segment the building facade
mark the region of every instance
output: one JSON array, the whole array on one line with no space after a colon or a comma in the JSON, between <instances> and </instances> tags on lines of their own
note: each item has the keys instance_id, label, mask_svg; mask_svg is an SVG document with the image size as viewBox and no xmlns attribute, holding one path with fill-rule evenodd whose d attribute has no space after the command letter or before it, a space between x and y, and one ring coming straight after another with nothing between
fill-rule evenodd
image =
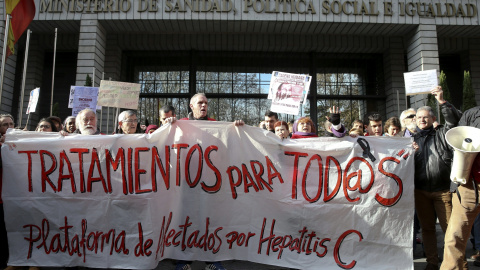
<instances>
[{"instance_id":1,"label":"building facade","mask_svg":"<svg viewBox=\"0 0 480 270\"><path fill-rule=\"evenodd\" d=\"M72 113L67 107L70 85L85 85L87 74L92 77L95 86L99 86L101 79L138 83L142 85L140 98L139 117L143 123L158 123L158 108L165 104L176 106L178 116L186 116L190 96L203 91L209 98L209 116L221 120L245 119L248 124L257 125L270 105L267 95L271 72L278 71L313 75L308 101L302 107L300 115L310 115L320 127L330 106L340 106L344 122L348 124L368 111L378 111L387 117L396 116L407 107L418 107L425 104L425 95L405 98L403 72L434 69L445 72L453 104L459 108L462 104L463 71L470 71L477 102L480 105L480 49L479 0L445 0L437 1L415 0L358 0L354 1L340 0L35 0L36 15L29 28L32 32L29 45L22 122L26 124L29 91L37 87L41 87L40 102L37 112L30 114L29 125L50 114L52 81L54 112L63 119ZM0 111L19 117L26 42L25 33L16 44L16 54L7 58ZM111 133L116 108L105 108L101 110L102 131ZM0 6L0 31L5 31L4 5ZM53 77L54 49L56 45L55 72ZM282 119L289 120L296 116L282 115ZM55 28L57 28L57 41L55 45Z\"/></svg>"}]
</instances>

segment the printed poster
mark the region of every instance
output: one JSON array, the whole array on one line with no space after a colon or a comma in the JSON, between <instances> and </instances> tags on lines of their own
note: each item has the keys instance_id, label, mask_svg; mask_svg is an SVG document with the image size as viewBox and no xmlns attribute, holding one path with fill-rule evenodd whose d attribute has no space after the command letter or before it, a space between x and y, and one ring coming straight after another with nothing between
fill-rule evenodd
<instances>
[{"instance_id":1,"label":"printed poster","mask_svg":"<svg viewBox=\"0 0 480 270\"><path fill-rule=\"evenodd\" d=\"M272 100L271 111L279 113L283 113L295 115L299 114L301 104L305 102L307 97L311 80L311 76L306 75L286 73L275 71L273 71L268 98Z\"/></svg>"}]
</instances>

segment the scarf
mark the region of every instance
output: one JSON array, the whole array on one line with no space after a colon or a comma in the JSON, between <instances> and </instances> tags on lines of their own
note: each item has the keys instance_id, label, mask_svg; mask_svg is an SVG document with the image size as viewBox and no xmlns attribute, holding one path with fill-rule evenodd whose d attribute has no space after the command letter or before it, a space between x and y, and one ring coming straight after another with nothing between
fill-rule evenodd
<instances>
[{"instance_id":1,"label":"scarf","mask_svg":"<svg viewBox=\"0 0 480 270\"><path fill-rule=\"evenodd\" d=\"M434 130L433 126L432 126L427 129L421 129L417 127L416 131L418 132L415 134L418 134L423 137L427 136L428 134Z\"/></svg>"}]
</instances>

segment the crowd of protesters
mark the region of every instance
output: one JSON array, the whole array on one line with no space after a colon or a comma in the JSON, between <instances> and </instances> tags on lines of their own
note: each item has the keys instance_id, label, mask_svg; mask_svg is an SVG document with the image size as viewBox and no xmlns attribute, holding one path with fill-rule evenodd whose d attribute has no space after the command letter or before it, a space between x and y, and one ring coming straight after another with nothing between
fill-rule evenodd
<instances>
[{"instance_id":1,"label":"crowd of protesters","mask_svg":"<svg viewBox=\"0 0 480 270\"><path fill-rule=\"evenodd\" d=\"M446 143L445 132L459 125L480 127L480 107L473 108L463 114L447 101L443 99L443 92L440 86L431 91L439 104L445 123L438 124L433 109L425 105L417 109L411 108L403 111L399 117L392 117L383 122L382 116L377 113L368 113L363 120L357 119L348 130L341 122L340 109L334 106L329 109L329 114L324 124L325 130L323 136L342 138L348 134L352 137L368 136L412 137L415 162L414 180L415 184L415 213L413 246L422 241L427 263L426 270L434 270L440 267L439 254L437 254L436 222L437 218L445 235L444 259L440 269L468 269L465 250L472 226L480 211L480 207L473 206L470 199L480 190L480 159L476 159L472 172L473 186L462 186L451 189L450 173L453 156L452 148ZM97 118L94 111L85 109L76 116L69 116L62 122L60 118L53 116L42 118L34 131L41 132L59 132L65 136L72 134L95 135L102 134L97 125ZM320 137L315 125L310 117L301 117L292 122L281 121L275 112L267 111L259 127L272 132L283 140L288 139L299 139ZM160 125L140 126L136 112L131 110L123 111L119 116L116 134L153 133L162 125L174 124L177 120L174 106L166 105L160 109ZM205 94L196 94L191 98L189 106L191 111L186 117L178 120L194 120L216 121L208 116L208 100ZM8 256L8 249L3 210L0 206L0 268L6 267ZM14 118L7 114L0 114L0 144L4 143L7 129L14 127ZM220 262L206 262L206 270L220 270L225 269ZM191 261L176 261L176 270L190 270ZM480 245L474 245L478 252L473 256L474 264L480 266ZM462 192L462 198L469 198L461 202L451 193L455 192ZM233 125L240 126L245 125L242 120L235 120ZM421 228L422 240L416 237ZM8 266L8 270L20 269L18 267ZM475 236L480 244L480 231ZM39 269L31 266L30 270ZM478 184L478 189L472 188Z\"/></svg>"}]
</instances>

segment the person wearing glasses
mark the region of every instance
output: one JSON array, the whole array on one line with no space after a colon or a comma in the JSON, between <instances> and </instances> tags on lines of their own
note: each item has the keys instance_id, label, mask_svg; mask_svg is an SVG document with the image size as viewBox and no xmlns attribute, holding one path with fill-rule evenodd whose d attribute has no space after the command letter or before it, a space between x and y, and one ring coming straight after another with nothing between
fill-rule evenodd
<instances>
[{"instance_id":1,"label":"person wearing glasses","mask_svg":"<svg viewBox=\"0 0 480 270\"><path fill-rule=\"evenodd\" d=\"M415 119L416 115L416 110L412 108L403 111L400 116L400 120L403 132L403 137L411 137L416 133L416 129L417 127Z\"/></svg>"},{"instance_id":2,"label":"person wearing glasses","mask_svg":"<svg viewBox=\"0 0 480 270\"><path fill-rule=\"evenodd\" d=\"M444 100L442 87L438 86L431 90L431 94L435 96L445 120L445 124L437 130L433 128L433 123L436 119L433 109L428 106L424 106L417 109L416 118L415 116L417 128L413 144L415 151L414 159L415 163L414 180L415 187L414 192L416 212L420 223L427 263L426 270L439 270L439 262L436 231L437 218L442 230L445 234L452 210L452 195L450 191L450 175L453 156L453 150L447 143L445 137L445 133L458 125L461 114L453 105ZM447 269L463 269L462 268L452 268Z\"/></svg>"},{"instance_id":3,"label":"person wearing glasses","mask_svg":"<svg viewBox=\"0 0 480 270\"><path fill-rule=\"evenodd\" d=\"M52 120L47 118L44 118L40 120L37 126L35 131L38 132L58 132L57 128L55 124Z\"/></svg>"},{"instance_id":4,"label":"person wearing glasses","mask_svg":"<svg viewBox=\"0 0 480 270\"><path fill-rule=\"evenodd\" d=\"M401 124L403 137L413 137L416 132L417 127L416 122L416 110L413 108L407 108L409 109L403 111L400 116L400 122ZM417 244L421 244L423 242L416 236L419 234L420 230L420 226L416 211L415 210L414 219L414 230L413 245L414 253L415 253Z\"/></svg>"},{"instance_id":5,"label":"person wearing glasses","mask_svg":"<svg viewBox=\"0 0 480 270\"><path fill-rule=\"evenodd\" d=\"M118 134L132 134L137 133L137 127L138 121L137 116L135 111L131 110L127 110L120 113L120 114L118 118Z\"/></svg>"}]
</instances>

